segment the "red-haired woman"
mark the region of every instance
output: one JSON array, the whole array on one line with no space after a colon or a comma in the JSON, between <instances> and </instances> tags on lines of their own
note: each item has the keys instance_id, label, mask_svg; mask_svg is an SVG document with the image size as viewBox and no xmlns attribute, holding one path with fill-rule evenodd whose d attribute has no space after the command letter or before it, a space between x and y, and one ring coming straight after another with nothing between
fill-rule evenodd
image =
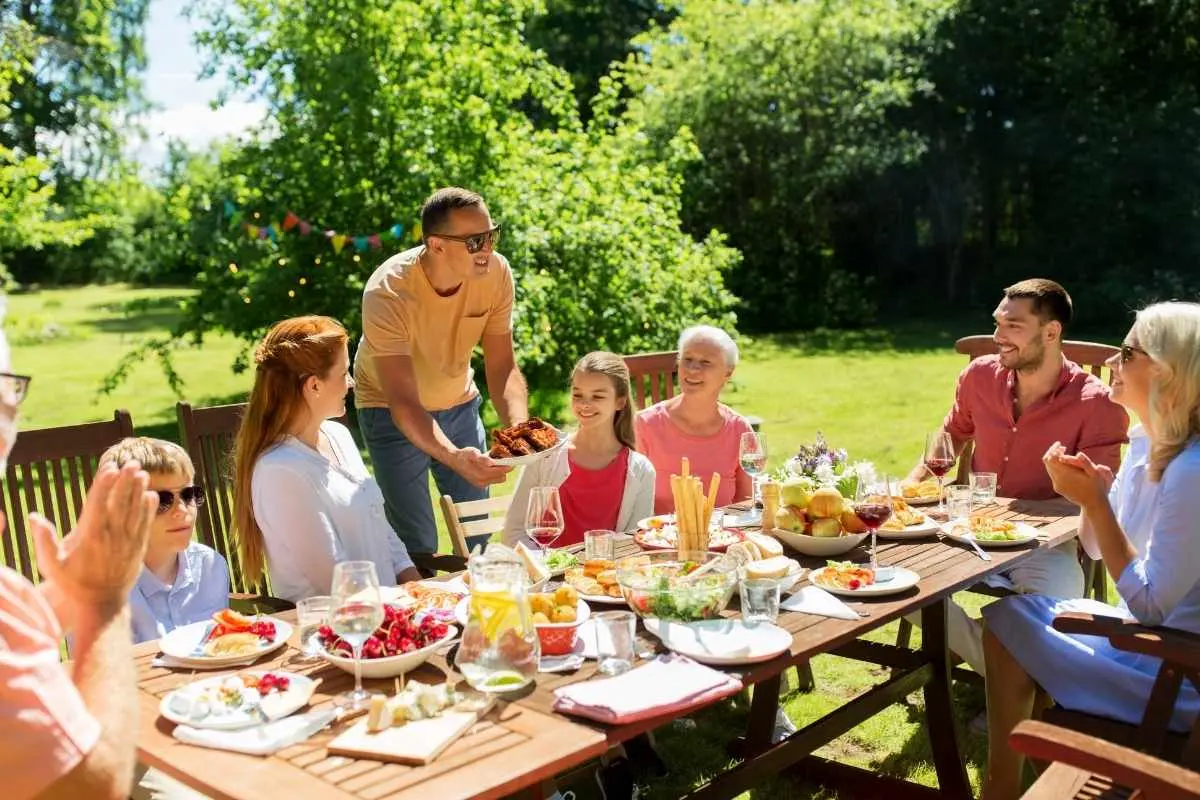
<instances>
[{"instance_id":1,"label":"red-haired woman","mask_svg":"<svg viewBox=\"0 0 1200 800\"><path fill-rule=\"evenodd\" d=\"M255 350L255 384L237 437L235 461L235 519L242 572L253 586L269 564L272 594L293 601L329 593L334 563L346 560L374 561L382 586L420 578L407 552L385 518L382 492L366 467L347 427L331 420L344 414L346 394L355 385L350 375L346 331L338 321L322 316L303 316L276 323Z\"/></svg>"}]
</instances>

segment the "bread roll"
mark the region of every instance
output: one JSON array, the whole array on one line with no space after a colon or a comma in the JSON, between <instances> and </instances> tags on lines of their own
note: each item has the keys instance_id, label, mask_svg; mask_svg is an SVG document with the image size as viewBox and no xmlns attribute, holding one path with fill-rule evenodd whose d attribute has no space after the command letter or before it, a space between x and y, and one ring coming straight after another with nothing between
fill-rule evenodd
<instances>
[{"instance_id":1,"label":"bread roll","mask_svg":"<svg viewBox=\"0 0 1200 800\"><path fill-rule=\"evenodd\" d=\"M783 547L777 540L770 536L762 533L751 532L746 534L747 540L752 542L759 552L761 558L771 558L783 555Z\"/></svg>"},{"instance_id":2,"label":"bread roll","mask_svg":"<svg viewBox=\"0 0 1200 800\"><path fill-rule=\"evenodd\" d=\"M782 556L777 556L762 560L753 562L745 566L745 574L747 579L778 579L787 576L793 564L793 560Z\"/></svg>"},{"instance_id":3,"label":"bread roll","mask_svg":"<svg viewBox=\"0 0 1200 800\"><path fill-rule=\"evenodd\" d=\"M737 542L726 547L726 555L735 562L733 566L738 567L743 566L758 559L757 557L758 553L756 548L752 551L750 546L743 542Z\"/></svg>"},{"instance_id":4,"label":"bread roll","mask_svg":"<svg viewBox=\"0 0 1200 800\"><path fill-rule=\"evenodd\" d=\"M762 559L763 555L758 546L748 539L747 539L740 543L749 554L751 561L756 561Z\"/></svg>"}]
</instances>

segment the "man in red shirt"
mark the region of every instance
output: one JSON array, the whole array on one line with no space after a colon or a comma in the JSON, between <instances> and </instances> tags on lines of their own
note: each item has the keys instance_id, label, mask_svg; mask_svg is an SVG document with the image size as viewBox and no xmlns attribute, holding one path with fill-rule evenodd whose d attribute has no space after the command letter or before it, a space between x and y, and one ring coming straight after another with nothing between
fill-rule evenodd
<instances>
[{"instance_id":1,"label":"man in red shirt","mask_svg":"<svg viewBox=\"0 0 1200 800\"><path fill-rule=\"evenodd\" d=\"M960 374L954 403L942 426L952 436L957 457L969 440L974 442L971 471L996 473L999 496L1023 499L1049 499L1056 496L1041 458L1055 441L1062 442L1070 453L1085 453L1096 463L1117 471L1130 420L1124 409L1110 399L1108 386L1062 355L1062 340L1073 313L1071 298L1060 284L1046 279L1028 279L1007 288L993 315L998 354L974 359ZM1083 577L1074 540L1055 549L1039 551L999 576L998 583L1021 592L1073 599L1083 595ZM978 672L983 675L982 625L953 603L949 608L948 633L951 648ZM924 477L925 466L919 464L908 477L916 481Z\"/></svg>"}]
</instances>

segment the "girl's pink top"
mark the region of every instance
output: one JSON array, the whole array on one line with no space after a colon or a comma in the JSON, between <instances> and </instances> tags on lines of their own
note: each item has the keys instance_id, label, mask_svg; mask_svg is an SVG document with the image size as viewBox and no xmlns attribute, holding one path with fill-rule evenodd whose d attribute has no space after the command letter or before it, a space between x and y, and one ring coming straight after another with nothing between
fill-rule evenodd
<instances>
[{"instance_id":1,"label":"girl's pink top","mask_svg":"<svg viewBox=\"0 0 1200 800\"><path fill-rule=\"evenodd\" d=\"M559 489L565 525L563 534L553 545L559 547L583 543L586 530L615 530L627 476L630 450L625 446L608 465L598 470L585 469L570 459L570 473Z\"/></svg>"},{"instance_id":2,"label":"girl's pink top","mask_svg":"<svg viewBox=\"0 0 1200 800\"><path fill-rule=\"evenodd\" d=\"M753 429L747 420L722 404L717 405L725 424L713 435L700 437L685 433L672 421L663 401L642 411L636 419L637 444L640 451L648 457L656 470L655 499L654 509L656 514L673 513L674 507L670 478L672 474L681 474L681 459L686 456L689 460L691 474L700 477L706 489L714 471L722 477L716 501L718 507L734 502L737 479L741 470L739 459L740 435Z\"/></svg>"}]
</instances>

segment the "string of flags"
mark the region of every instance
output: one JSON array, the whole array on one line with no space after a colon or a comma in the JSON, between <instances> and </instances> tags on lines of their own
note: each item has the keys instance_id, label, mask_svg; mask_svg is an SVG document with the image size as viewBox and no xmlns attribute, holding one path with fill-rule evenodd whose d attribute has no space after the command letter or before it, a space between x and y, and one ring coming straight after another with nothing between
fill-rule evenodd
<instances>
[{"instance_id":1,"label":"string of flags","mask_svg":"<svg viewBox=\"0 0 1200 800\"><path fill-rule=\"evenodd\" d=\"M223 213L231 228L240 226L250 239L277 242L286 234L308 236L314 233L322 235L328 240L337 255L349 244L358 252L381 249L384 241L402 239L406 229L402 223L397 222L388 229L365 235L350 235L331 229L322 229L288 209L281 220L264 226L244 222L244 213L230 199L223 202ZM419 240L421 235L419 221L409 233L413 240ZM260 218L256 212L254 219Z\"/></svg>"}]
</instances>

